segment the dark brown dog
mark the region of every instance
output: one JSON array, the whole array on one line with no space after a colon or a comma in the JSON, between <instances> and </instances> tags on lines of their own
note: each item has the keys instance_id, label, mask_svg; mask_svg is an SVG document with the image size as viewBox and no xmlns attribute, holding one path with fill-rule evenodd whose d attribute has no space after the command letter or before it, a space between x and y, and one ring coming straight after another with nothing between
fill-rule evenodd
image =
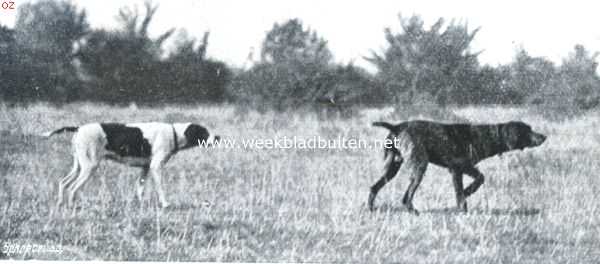
<instances>
[{"instance_id":1,"label":"dark brown dog","mask_svg":"<svg viewBox=\"0 0 600 264\"><path fill-rule=\"evenodd\" d=\"M455 189L458 209L467 212L466 198L474 193L484 183L484 175L474 166L479 162L489 157L509 151L538 146L545 142L546 136L532 131L530 126L522 122L512 122L488 125L448 124L426 121L409 121L394 125L383 122L376 122L372 125L386 128L391 131L387 138L392 144L385 149L385 166L383 176L372 186L368 201L369 210L374 211L374 201L379 190L396 175L402 164L410 171L410 184L403 198L403 203L411 213L419 214L412 203L415 192L421 181L429 162L449 169L453 176L453 184ZM463 189L463 173L473 178L474 182L467 187Z\"/></svg>"}]
</instances>

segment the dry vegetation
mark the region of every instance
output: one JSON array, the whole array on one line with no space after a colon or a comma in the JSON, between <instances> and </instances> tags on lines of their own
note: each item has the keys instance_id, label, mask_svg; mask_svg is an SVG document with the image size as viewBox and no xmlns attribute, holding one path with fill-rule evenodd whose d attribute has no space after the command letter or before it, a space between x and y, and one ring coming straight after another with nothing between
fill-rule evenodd
<instances>
[{"instance_id":1,"label":"dry vegetation","mask_svg":"<svg viewBox=\"0 0 600 264\"><path fill-rule=\"evenodd\" d=\"M60 254L15 255L14 258L136 260L312 262L461 262L481 263L532 262L543 263L560 262L585 263L600 260L600 175L600 125L597 112L565 119L548 119L538 111L501 108L467 108L433 112L381 109L360 110L350 119L322 119L311 113L263 113L223 106L144 108L119 108L89 104L74 104L59 108L39 104L23 108L0 107L0 242L61 245L64 251ZM396 121L423 118L450 121L496 122L514 119L524 120L550 138L542 147L522 152L512 152L482 162L479 167L486 176L486 183L469 201L470 213L458 215L451 210L455 203L450 175L440 167L430 166L415 199L415 205L423 213L419 216L408 214L399 202L408 183L402 173L383 189L377 200L378 211L371 213L365 207L369 187L380 175L382 156L381 149L364 149L351 151L320 150L193 149L177 154L166 167L164 184L169 198L178 208L163 210L156 209L157 200L154 191L148 192L146 202L141 207L133 204L135 178L140 170L105 161L78 197L76 210L55 211L56 182L71 169L70 134L46 139L35 136L41 132L61 126L97 121L195 121L228 138L272 138L276 136L315 135L332 138L342 135L362 139L383 138L386 131L368 126L374 120Z\"/></svg>"}]
</instances>

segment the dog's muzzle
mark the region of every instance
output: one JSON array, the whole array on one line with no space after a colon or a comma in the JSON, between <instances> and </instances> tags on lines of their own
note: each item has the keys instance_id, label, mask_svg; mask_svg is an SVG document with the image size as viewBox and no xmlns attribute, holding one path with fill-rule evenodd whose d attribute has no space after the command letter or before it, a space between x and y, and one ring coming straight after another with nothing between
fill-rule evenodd
<instances>
[{"instance_id":1,"label":"dog's muzzle","mask_svg":"<svg viewBox=\"0 0 600 264\"><path fill-rule=\"evenodd\" d=\"M217 143L221 140L221 137L217 135L209 135L209 137L206 141L208 145L213 145Z\"/></svg>"},{"instance_id":2,"label":"dog's muzzle","mask_svg":"<svg viewBox=\"0 0 600 264\"><path fill-rule=\"evenodd\" d=\"M547 138L545 135L533 132L531 134L531 141L534 146L538 146L545 142L546 138Z\"/></svg>"}]
</instances>

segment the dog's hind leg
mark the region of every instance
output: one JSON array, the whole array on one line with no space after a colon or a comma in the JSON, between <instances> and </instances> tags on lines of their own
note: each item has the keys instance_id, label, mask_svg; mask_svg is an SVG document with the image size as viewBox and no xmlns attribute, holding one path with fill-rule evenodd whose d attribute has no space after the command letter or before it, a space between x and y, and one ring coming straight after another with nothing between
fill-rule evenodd
<instances>
[{"instance_id":1,"label":"dog's hind leg","mask_svg":"<svg viewBox=\"0 0 600 264\"><path fill-rule=\"evenodd\" d=\"M74 152L73 157L73 167L71 171L59 181L58 188L58 196L57 207L61 207L64 200L64 190L69 188L69 187L77 177L76 177L80 167L79 164L78 159L76 154Z\"/></svg>"},{"instance_id":2,"label":"dog's hind leg","mask_svg":"<svg viewBox=\"0 0 600 264\"><path fill-rule=\"evenodd\" d=\"M414 207L413 203L412 203L415 193L421 182L425 173L428 163L428 159L427 154L424 147L420 142L416 142L412 140L407 140L401 152L405 158L405 164L410 174L410 183L404 196L402 201L403 203L410 213L416 214L420 213Z\"/></svg>"},{"instance_id":3,"label":"dog's hind leg","mask_svg":"<svg viewBox=\"0 0 600 264\"><path fill-rule=\"evenodd\" d=\"M94 151L89 157L85 155L81 155L79 161L80 167L80 172L78 176L72 184L68 188L68 206L72 208L73 204L76 192L78 191L89 178L92 173L94 172L97 167L99 162L97 158L97 155Z\"/></svg>"},{"instance_id":4,"label":"dog's hind leg","mask_svg":"<svg viewBox=\"0 0 600 264\"><path fill-rule=\"evenodd\" d=\"M390 151L390 153L387 153L384 166L383 175L371 188L370 193L368 200L368 206L370 211L374 211L374 201L380 189L396 175L398 171L402 164L402 159L399 155L394 153Z\"/></svg>"}]
</instances>

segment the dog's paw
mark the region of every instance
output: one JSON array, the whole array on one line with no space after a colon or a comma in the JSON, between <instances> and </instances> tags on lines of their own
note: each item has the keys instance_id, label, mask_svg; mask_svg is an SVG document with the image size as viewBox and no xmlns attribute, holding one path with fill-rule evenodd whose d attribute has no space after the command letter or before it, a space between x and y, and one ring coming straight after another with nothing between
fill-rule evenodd
<instances>
[{"instance_id":1,"label":"dog's paw","mask_svg":"<svg viewBox=\"0 0 600 264\"><path fill-rule=\"evenodd\" d=\"M174 206L170 203L166 202L160 204L161 209L169 209L173 207Z\"/></svg>"},{"instance_id":2,"label":"dog's paw","mask_svg":"<svg viewBox=\"0 0 600 264\"><path fill-rule=\"evenodd\" d=\"M420 215L420 212L413 207L408 207L407 209L409 213L410 213L416 216Z\"/></svg>"},{"instance_id":3,"label":"dog's paw","mask_svg":"<svg viewBox=\"0 0 600 264\"><path fill-rule=\"evenodd\" d=\"M374 205L375 195L372 193L370 193L367 203L367 204L369 211L373 212L375 209Z\"/></svg>"},{"instance_id":4,"label":"dog's paw","mask_svg":"<svg viewBox=\"0 0 600 264\"><path fill-rule=\"evenodd\" d=\"M460 213L466 213L468 212L467 205L466 201L464 202L463 202L459 205L456 207L456 211Z\"/></svg>"}]
</instances>

